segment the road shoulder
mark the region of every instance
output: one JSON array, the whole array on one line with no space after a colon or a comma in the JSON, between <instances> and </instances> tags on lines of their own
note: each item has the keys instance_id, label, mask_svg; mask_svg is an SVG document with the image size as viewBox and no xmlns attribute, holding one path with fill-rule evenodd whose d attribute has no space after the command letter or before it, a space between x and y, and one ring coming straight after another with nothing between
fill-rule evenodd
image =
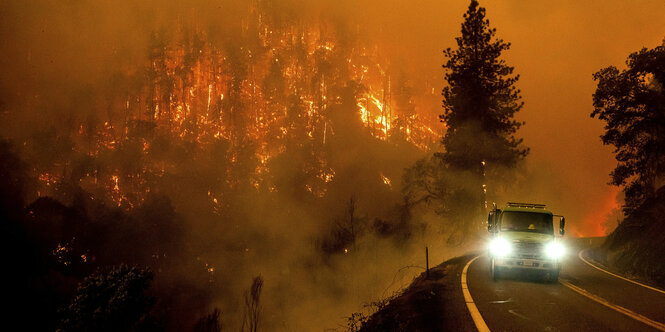
<instances>
[{"instance_id":1,"label":"road shoulder","mask_svg":"<svg viewBox=\"0 0 665 332\"><path fill-rule=\"evenodd\" d=\"M394 299L381 310L371 316L360 331L475 331L475 326L465 304L460 283L462 271L467 262L477 255L467 255L448 260L430 270L430 277L426 278L425 272L415 278L411 285L399 296Z\"/></svg>"}]
</instances>

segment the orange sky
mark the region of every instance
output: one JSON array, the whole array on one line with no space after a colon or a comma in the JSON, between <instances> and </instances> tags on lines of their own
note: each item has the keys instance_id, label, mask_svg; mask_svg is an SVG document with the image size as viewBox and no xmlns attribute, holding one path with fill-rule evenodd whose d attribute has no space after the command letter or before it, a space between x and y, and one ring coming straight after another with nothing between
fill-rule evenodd
<instances>
[{"instance_id":1,"label":"orange sky","mask_svg":"<svg viewBox=\"0 0 665 332\"><path fill-rule=\"evenodd\" d=\"M513 198L546 203L557 213L567 215L570 229L585 235L597 235L603 231L599 224L615 205L616 190L606 184L615 164L611 147L601 145L602 122L589 117L592 107L591 95L596 87L591 74L608 65L623 66L627 55L644 47L654 48L665 38L665 0L551 1L481 0L493 27L497 28L497 36L511 43L513 47L503 55L521 77L518 84L526 106L517 116L528 123L518 133L532 149L527 161L533 185L516 191ZM0 67L15 70L17 78L0 79L0 86L7 87L26 80L24 73L41 63L40 75L44 76L67 72L68 80L84 81L107 66L99 66L99 59L117 59L121 53L125 62L135 62L143 56L148 37L158 23L177 20L183 12L196 13L197 25L215 27L229 18L220 16L232 9L226 0L160 1L123 1L102 0L94 2L70 2L65 5L55 2L43 2L36 7L33 2L7 2L0 5L0 12L11 13L0 20L0 36L6 42L0 49ZM424 0L415 2L398 0L279 0L290 4L306 16L315 18L317 11L354 20L363 34L381 44L393 61L404 65L411 76L434 82L432 86L443 86L443 49L455 46L454 38L460 34L460 24L469 1ZM23 72L15 69L27 58L32 59ZM430 112L441 113L438 106Z\"/></svg>"},{"instance_id":2,"label":"orange sky","mask_svg":"<svg viewBox=\"0 0 665 332\"><path fill-rule=\"evenodd\" d=\"M571 232L587 236L602 235L604 231L601 224L616 206L617 189L607 185L609 172L616 166L611 147L603 146L599 138L603 130L603 122L589 117L592 108L592 93L596 90L592 76L593 72L610 65L623 66L628 55L644 47L652 48L660 44L665 36L665 1L511 1L480 1L486 8L492 26L497 27L497 36L512 43L512 48L504 55L521 76L519 84L525 105L518 117L528 122L519 132L532 151L527 161L531 170L547 168L549 179L555 181L548 186L560 192L544 192L536 195L550 205L555 212L566 215ZM453 6L458 13L462 12L466 2L462 1Z\"/></svg>"},{"instance_id":3,"label":"orange sky","mask_svg":"<svg viewBox=\"0 0 665 332\"><path fill-rule=\"evenodd\" d=\"M533 186L516 190L512 198L547 203L553 211L567 216L570 234L600 235L605 232L600 225L617 205L616 200L617 189L608 185L609 173L616 165L611 147L602 145L599 137L603 131L603 122L589 117L592 110L592 95L596 87L591 75L602 68L612 65L622 68L628 55L644 47L652 48L660 44L665 37L665 2L657 0L625 1L572 1L479 0L482 7L486 7L491 26L497 29L497 36L511 43L513 47L503 55L521 77L518 86L521 90L525 106L517 117L528 123L518 133L532 150L527 161L532 177ZM357 9L356 14L380 27L378 34L396 47L395 56L412 59L421 75L442 75L443 48L456 46L454 39L459 34L462 15L468 6L469 1L448 1L424 0L415 7L409 2L386 0L371 11ZM357 3L375 3L373 0L361 1ZM340 8L346 13L353 12L348 8Z\"/></svg>"},{"instance_id":4,"label":"orange sky","mask_svg":"<svg viewBox=\"0 0 665 332\"><path fill-rule=\"evenodd\" d=\"M604 123L589 117L592 107L592 94L596 88L591 74L608 65L623 66L627 55L644 47L656 47L665 37L665 1L570 1L552 2L530 1L486 1L486 5L490 18L503 38L512 42L513 46L507 57L522 76L520 84L526 106L519 116L528 123L520 132L531 147L531 165L550 164L555 177L566 182L570 190L561 194L560 206L552 207L567 215L572 229L584 235L601 235L604 231L600 225L616 205L617 189L606 185L609 180L608 173L616 166L611 147L603 146L599 138Z\"/></svg>"}]
</instances>

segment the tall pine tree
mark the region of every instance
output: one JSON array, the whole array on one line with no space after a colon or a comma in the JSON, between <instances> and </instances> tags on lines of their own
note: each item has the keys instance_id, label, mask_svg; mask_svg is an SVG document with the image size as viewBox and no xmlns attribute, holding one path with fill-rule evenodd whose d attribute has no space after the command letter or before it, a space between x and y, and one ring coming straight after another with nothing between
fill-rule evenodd
<instances>
[{"instance_id":1,"label":"tall pine tree","mask_svg":"<svg viewBox=\"0 0 665 332\"><path fill-rule=\"evenodd\" d=\"M514 120L514 116L522 107L520 92L515 86L520 75L513 75L514 68L508 65L500 57L502 52L510 48L510 44L495 37L496 30L490 27L489 20L485 18L485 10L476 0L472 0L464 17L461 30L462 35L456 38L457 49L448 48L444 51L447 61L443 66L446 72L445 79L448 84L442 91L444 113L439 117L448 128L443 139L444 152L437 155L452 172L461 172L463 182L456 191L456 196L465 199L460 209L479 211L472 206L483 207L486 203L487 178L493 179L495 183L504 179L509 170L528 154L529 150L522 145L522 140L515 137L517 131L523 123Z\"/></svg>"},{"instance_id":2,"label":"tall pine tree","mask_svg":"<svg viewBox=\"0 0 665 332\"><path fill-rule=\"evenodd\" d=\"M605 68L594 74L594 79L599 83L593 97L594 110L590 115L605 122L605 132L601 137L604 144L614 146L618 164L611 174L611 184L623 187L626 199L623 213L630 214L646 199L653 197L656 191L665 184L665 89L663 88L665 80L665 39L661 45L653 49L643 49L630 55L627 61L627 68L621 71L613 66Z\"/></svg>"}]
</instances>

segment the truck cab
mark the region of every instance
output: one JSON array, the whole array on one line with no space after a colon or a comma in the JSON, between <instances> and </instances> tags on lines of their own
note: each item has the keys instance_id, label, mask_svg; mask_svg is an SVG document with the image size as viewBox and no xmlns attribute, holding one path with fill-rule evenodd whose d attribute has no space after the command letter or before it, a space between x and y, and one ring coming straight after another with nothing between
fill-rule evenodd
<instances>
[{"instance_id":1,"label":"truck cab","mask_svg":"<svg viewBox=\"0 0 665 332\"><path fill-rule=\"evenodd\" d=\"M521 203L509 202L505 208L497 209L495 204L488 216L488 230L490 234L490 244L488 250L492 278L496 281L502 272L509 270L518 271L534 270L542 272L552 282L557 282L565 249L561 240L564 234L565 217L552 214L544 204ZM555 236L554 227L554 217L560 220L558 232L560 236Z\"/></svg>"}]
</instances>

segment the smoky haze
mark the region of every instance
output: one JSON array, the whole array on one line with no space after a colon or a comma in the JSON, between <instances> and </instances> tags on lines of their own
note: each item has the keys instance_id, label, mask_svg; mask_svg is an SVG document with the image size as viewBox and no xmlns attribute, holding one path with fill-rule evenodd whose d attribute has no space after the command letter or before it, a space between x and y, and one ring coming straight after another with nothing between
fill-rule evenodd
<instances>
[{"instance_id":1,"label":"smoky haze","mask_svg":"<svg viewBox=\"0 0 665 332\"><path fill-rule=\"evenodd\" d=\"M380 129L371 135L349 124L348 118L331 116L331 138L327 145L328 164L321 168L335 170L329 184L324 171L325 199L312 198L322 193L312 184L308 193L255 194L251 187L216 197L206 186L216 178L215 168L234 175L234 168L223 163L230 158L206 159L207 168L196 168L197 157L165 144L159 158L175 165L171 169L196 169L192 174L165 171L166 181L152 189L170 200L184 227L178 232L213 272L212 295L203 306L220 308L227 328L240 326L243 304L242 293L258 274L265 279L264 323L272 329L307 330L338 326L347 313L359 310L360 304L390 295L419 269L399 270L406 265L421 265L422 247L429 244L437 261L463 252L465 248L446 244L437 237L447 228L431 213L403 223L400 196L402 170L426 155L425 146L434 149L444 129L436 117L441 111L443 49L453 47L467 2L422 1L415 5L407 1L331 1L262 1L263 11L275 26L309 27L317 31L330 30L339 45L364 45L375 52L392 84L409 87L411 102L421 124L435 134L396 148L379 143ZM12 140L39 180L50 181L44 172L52 164L51 176L68 172L57 149L92 149L85 139L69 141L63 137L125 121L111 109L125 103L115 97L144 87L118 76L140 77L152 61L150 51L156 34L174 40L185 31L201 32L212 49L236 49L251 17L251 6L243 1L115 1L5 1L0 4L0 129L3 137ZM554 212L567 216L570 235L591 236L606 234L616 216L618 190L607 185L614 162L611 149L600 144L601 122L589 117L594 86L591 74L607 65L620 65L631 51L660 44L664 34L665 3L658 1L613 1L570 2L483 1L497 36L513 44L504 57L519 75L525 108L516 116L527 123L517 133L531 149L515 188L502 194L500 203L511 200L547 203ZM302 156L287 150L286 157L266 160L276 186L298 180L291 170L299 168ZM126 190L124 178L106 178L106 192ZM162 276L163 280L187 281L186 271ZM353 241L348 241L348 225L356 223L366 226L352 230ZM112 165L126 163L121 155L111 154ZM399 96L396 92L388 103L398 110ZM389 108L376 100L373 112ZM34 199L48 190L42 182L43 191L27 198ZM210 208L212 200L223 212ZM345 252L358 253L349 259Z\"/></svg>"},{"instance_id":2,"label":"smoky haze","mask_svg":"<svg viewBox=\"0 0 665 332\"><path fill-rule=\"evenodd\" d=\"M512 43L512 49L504 55L521 76L520 85L526 106L518 116L528 123L520 132L532 151L529 160L530 169L551 169L562 190L576 194L563 194L556 208L570 215L571 224L580 234L597 235L605 230L597 227L614 204L616 191L607 186L607 175L614 165L610 147L602 147L598 140L603 124L588 117L591 109L590 95L595 87L590 74L607 65L622 65L627 55L634 50L660 44L665 31L658 23L665 9L660 1L640 1L632 4L619 1L589 2L525 3L517 1L490 1L482 4L489 10L491 23L498 29L499 37ZM2 85L5 112L12 111L12 119L29 113L14 111L13 103L29 103L25 91L40 88L59 97L78 86L106 79L114 70L145 61L150 34L157 29L166 29L180 22L217 32L210 37L222 39L233 30L238 18L232 13L242 5L228 1L146 1L140 2L106 1L86 2L9 1L3 4L1 64L3 69ZM437 92L443 84L440 67L442 61L441 50L453 44L466 3L456 2L423 1L416 6L400 1L291 1L275 1L276 10L288 15L313 22L324 13L344 20L362 31L362 37L378 42L390 60L414 78L428 80ZM18 127L14 122L5 121L3 130L7 133ZM542 202L559 200L543 192ZM425 111L439 113L438 108ZM582 208L578 203L582 200L586 203Z\"/></svg>"}]
</instances>

